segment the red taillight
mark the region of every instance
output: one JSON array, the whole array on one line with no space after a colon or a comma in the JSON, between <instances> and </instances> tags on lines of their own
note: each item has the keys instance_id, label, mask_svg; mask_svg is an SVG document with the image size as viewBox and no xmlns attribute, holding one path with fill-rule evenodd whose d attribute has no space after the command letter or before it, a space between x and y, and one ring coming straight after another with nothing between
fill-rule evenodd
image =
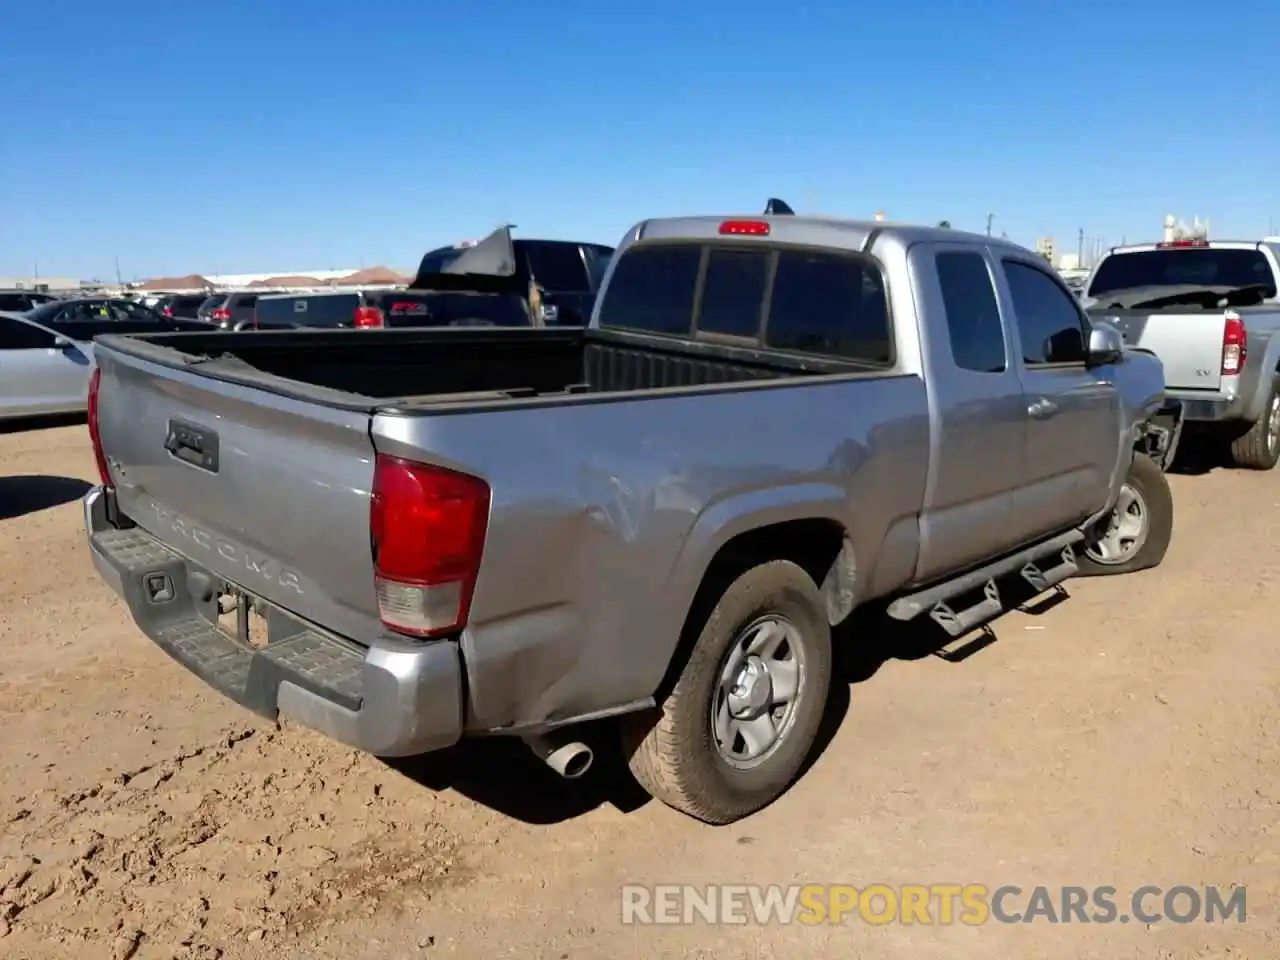
<instances>
[{"instance_id":1,"label":"red taillight","mask_svg":"<svg viewBox=\"0 0 1280 960\"><path fill-rule=\"evenodd\" d=\"M99 416L99 395L101 374L99 368L95 367L91 374L87 399L87 423L96 464L102 485L111 485L111 480L107 463L100 439Z\"/></svg>"},{"instance_id":2,"label":"red taillight","mask_svg":"<svg viewBox=\"0 0 1280 960\"><path fill-rule=\"evenodd\" d=\"M460 630L467 622L484 544L490 504L490 488L482 479L437 467L378 454L375 463L370 514L370 529L374 560L376 592L382 624L393 630L420 638Z\"/></svg>"},{"instance_id":3,"label":"red taillight","mask_svg":"<svg viewBox=\"0 0 1280 960\"><path fill-rule=\"evenodd\" d=\"M1208 247L1210 243L1206 240L1184 239L1157 243L1155 247L1164 249L1173 248L1191 248Z\"/></svg>"},{"instance_id":4,"label":"red taillight","mask_svg":"<svg viewBox=\"0 0 1280 960\"><path fill-rule=\"evenodd\" d=\"M220 307L213 310L211 315L213 320L218 321L227 321L231 319L231 311L224 307Z\"/></svg>"},{"instance_id":5,"label":"red taillight","mask_svg":"<svg viewBox=\"0 0 1280 960\"><path fill-rule=\"evenodd\" d=\"M720 223L719 234L725 235L766 236L770 234L770 225L767 221L751 220L728 220Z\"/></svg>"},{"instance_id":6,"label":"red taillight","mask_svg":"<svg viewBox=\"0 0 1280 960\"><path fill-rule=\"evenodd\" d=\"M362 306L355 308L352 325L357 328L379 328L384 326L384 316L382 310L376 307Z\"/></svg>"},{"instance_id":7,"label":"red taillight","mask_svg":"<svg viewBox=\"0 0 1280 960\"><path fill-rule=\"evenodd\" d=\"M1240 315L1232 311L1227 311L1224 318L1222 345L1221 376L1237 375L1242 371L1247 355L1247 332Z\"/></svg>"}]
</instances>

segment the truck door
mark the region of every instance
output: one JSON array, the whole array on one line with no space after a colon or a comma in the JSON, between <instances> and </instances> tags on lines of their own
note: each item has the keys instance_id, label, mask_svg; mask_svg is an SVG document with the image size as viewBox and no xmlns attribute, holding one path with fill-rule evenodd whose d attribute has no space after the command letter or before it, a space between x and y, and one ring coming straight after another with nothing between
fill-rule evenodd
<instances>
[{"instance_id":1,"label":"truck door","mask_svg":"<svg viewBox=\"0 0 1280 960\"><path fill-rule=\"evenodd\" d=\"M1000 265L1008 314L1014 316L1020 355L1021 376L1027 402L1024 417L1028 482L1019 495L1026 520L1042 535L1067 529L1104 506L1121 440L1119 398L1108 367L1090 369L1085 364L1089 325L1076 300L1048 267L1023 257L1001 253Z\"/></svg>"},{"instance_id":2,"label":"truck door","mask_svg":"<svg viewBox=\"0 0 1280 960\"><path fill-rule=\"evenodd\" d=\"M1026 402L1011 337L1006 335L993 276L994 265L986 251L969 243L927 243L912 246L909 257L915 290L924 365L929 385L933 443L921 521L921 546L916 576L923 581L1012 549L1025 539L1017 492L1025 481L1024 428Z\"/></svg>"}]
</instances>

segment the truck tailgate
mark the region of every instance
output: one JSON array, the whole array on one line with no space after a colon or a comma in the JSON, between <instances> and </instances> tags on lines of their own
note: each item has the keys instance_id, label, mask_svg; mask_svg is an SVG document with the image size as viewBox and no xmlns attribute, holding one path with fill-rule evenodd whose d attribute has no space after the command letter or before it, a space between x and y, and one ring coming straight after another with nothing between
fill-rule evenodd
<instances>
[{"instance_id":1,"label":"truck tailgate","mask_svg":"<svg viewBox=\"0 0 1280 960\"><path fill-rule=\"evenodd\" d=\"M1223 313L1206 312L1187 314L1163 313L1142 314L1138 313L1112 314L1090 312L1092 317L1110 323L1121 332L1127 344L1150 350L1162 360L1168 389L1216 390L1220 387L1225 317Z\"/></svg>"},{"instance_id":2,"label":"truck tailgate","mask_svg":"<svg viewBox=\"0 0 1280 960\"><path fill-rule=\"evenodd\" d=\"M221 578L300 616L366 644L379 632L369 531L369 494L374 469L367 413L287 398L260 389L201 376L199 366L169 367L110 349L100 349L99 431L121 511L168 546Z\"/></svg>"}]
</instances>

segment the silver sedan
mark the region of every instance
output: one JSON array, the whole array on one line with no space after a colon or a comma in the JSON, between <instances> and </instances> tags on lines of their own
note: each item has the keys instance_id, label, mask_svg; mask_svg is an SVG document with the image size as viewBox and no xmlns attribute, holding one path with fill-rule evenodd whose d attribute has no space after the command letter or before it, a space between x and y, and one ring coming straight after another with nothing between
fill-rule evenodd
<instances>
[{"instance_id":1,"label":"silver sedan","mask_svg":"<svg viewBox=\"0 0 1280 960\"><path fill-rule=\"evenodd\" d=\"M92 341L81 341L56 332L21 315L0 312L0 420L85 411L89 379L94 366Z\"/></svg>"}]
</instances>

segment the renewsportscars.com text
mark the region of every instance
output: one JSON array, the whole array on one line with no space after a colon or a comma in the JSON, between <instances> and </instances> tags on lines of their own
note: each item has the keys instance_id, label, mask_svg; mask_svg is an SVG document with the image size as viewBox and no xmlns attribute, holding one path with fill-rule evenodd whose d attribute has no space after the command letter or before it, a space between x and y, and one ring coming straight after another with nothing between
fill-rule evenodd
<instances>
[{"instance_id":1,"label":"renewsportscars.com text","mask_svg":"<svg viewBox=\"0 0 1280 960\"><path fill-rule=\"evenodd\" d=\"M811 884L803 885L688 885L624 886L620 892L623 924L839 924L843 923L949 925L1016 924L1207 923L1246 922L1246 888L1180 885L1168 887L1143 885L1124 895L1112 886L1036 886L964 884L872 884L861 888L850 885Z\"/></svg>"}]
</instances>

